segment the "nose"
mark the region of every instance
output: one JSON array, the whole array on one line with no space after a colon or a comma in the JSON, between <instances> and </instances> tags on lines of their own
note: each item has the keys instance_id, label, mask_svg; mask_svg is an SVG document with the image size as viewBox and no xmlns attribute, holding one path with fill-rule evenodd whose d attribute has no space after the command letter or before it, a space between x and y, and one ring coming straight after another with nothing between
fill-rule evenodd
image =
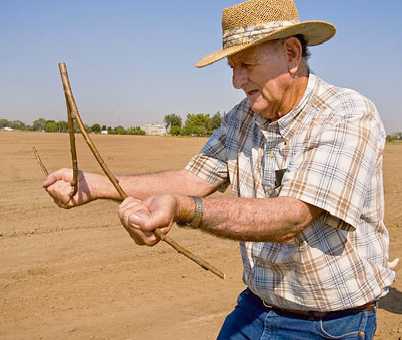
<instances>
[{"instance_id":1,"label":"nose","mask_svg":"<svg viewBox=\"0 0 402 340\"><path fill-rule=\"evenodd\" d=\"M238 66L233 66L232 71L232 79L233 87L236 89L241 89L245 84L247 81L247 72L246 68L240 65Z\"/></svg>"}]
</instances>

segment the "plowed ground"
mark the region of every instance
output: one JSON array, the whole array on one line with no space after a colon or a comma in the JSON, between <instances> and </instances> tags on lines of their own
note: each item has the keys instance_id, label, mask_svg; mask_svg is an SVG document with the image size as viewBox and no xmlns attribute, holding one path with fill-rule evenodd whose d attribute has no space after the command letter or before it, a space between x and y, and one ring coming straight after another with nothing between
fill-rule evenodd
<instances>
[{"instance_id":1,"label":"plowed ground","mask_svg":"<svg viewBox=\"0 0 402 340\"><path fill-rule=\"evenodd\" d=\"M68 135L32 133L0 133L0 339L214 339L225 316L234 306L237 294L242 290L240 257L237 244L194 231L173 230L172 237L225 272L228 278L223 281L198 267L165 244L160 244L153 248L137 247L119 224L115 202L98 201L83 207L67 210L57 208L41 188L43 178L32 152L32 146L36 146L48 168L52 170L70 166ZM93 136L110 169L119 174L130 174L182 168L193 154L199 150L206 139L118 136ZM391 258L402 257L402 145L388 145L385 154L386 223L389 228L391 240ZM390 294L381 301L376 339L402 339L402 284L400 280L395 282ZM96 172L101 172L81 138L77 137L80 169ZM401 263L396 271L401 273Z\"/></svg>"}]
</instances>

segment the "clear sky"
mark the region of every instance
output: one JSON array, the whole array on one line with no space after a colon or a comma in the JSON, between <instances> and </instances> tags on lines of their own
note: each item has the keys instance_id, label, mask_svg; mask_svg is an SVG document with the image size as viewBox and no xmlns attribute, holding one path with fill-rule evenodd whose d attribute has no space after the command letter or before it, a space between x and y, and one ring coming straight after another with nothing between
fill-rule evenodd
<instances>
[{"instance_id":1,"label":"clear sky","mask_svg":"<svg viewBox=\"0 0 402 340\"><path fill-rule=\"evenodd\" d=\"M127 0L0 0L0 40L2 44L0 51L0 118L17 119L29 123L40 116L49 119L66 119L64 98L57 66L57 62L66 62L80 112L87 123L135 125L140 123L161 121L166 114L177 113L185 117L187 112L213 114L219 111L229 111L243 95L231 87L231 73L224 60L204 69L197 69L192 66L200 57L219 48L221 44L221 10L239 1L230 0L157 0L149 1ZM373 1L361 0L297 0L301 18L327 20L337 25L337 35L326 44L311 48L310 64L314 72L326 80L340 86L354 88L370 98L376 103L388 132L402 131L402 0Z\"/></svg>"}]
</instances>

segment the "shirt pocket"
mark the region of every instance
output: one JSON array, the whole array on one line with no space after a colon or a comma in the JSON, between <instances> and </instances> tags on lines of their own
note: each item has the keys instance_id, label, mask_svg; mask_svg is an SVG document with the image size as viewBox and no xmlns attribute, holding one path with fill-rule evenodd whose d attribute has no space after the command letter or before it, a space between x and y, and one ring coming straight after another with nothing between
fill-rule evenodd
<instances>
[{"instance_id":1,"label":"shirt pocket","mask_svg":"<svg viewBox=\"0 0 402 340\"><path fill-rule=\"evenodd\" d=\"M262 177L262 185L265 192L266 197L277 197L279 194L280 190L282 186L282 180L287 169L281 169L277 170L264 170Z\"/></svg>"}]
</instances>

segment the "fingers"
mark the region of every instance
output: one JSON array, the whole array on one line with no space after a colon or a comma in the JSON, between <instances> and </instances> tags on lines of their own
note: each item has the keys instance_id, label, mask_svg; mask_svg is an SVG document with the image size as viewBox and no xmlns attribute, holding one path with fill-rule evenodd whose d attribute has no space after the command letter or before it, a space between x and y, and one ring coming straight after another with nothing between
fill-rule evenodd
<instances>
[{"instance_id":1,"label":"fingers","mask_svg":"<svg viewBox=\"0 0 402 340\"><path fill-rule=\"evenodd\" d=\"M72 178L72 170L70 169L62 168L64 169L60 169L48 175L48 176L43 183L43 187L46 189L47 188L51 185L60 180L64 180L65 181L70 182Z\"/></svg>"},{"instance_id":2,"label":"fingers","mask_svg":"<svg viewBox=\"0 0 402 340\"><path fill-rule=\"evenodd\" d=\"M119 207L119 211L118 212L120 220L122 224L136 243L136 244L141 245L153 246L160 241L153 232L147 231L143 229L143 225L147 220L151 216L148 210L145 206L142 201L130 197L130 198L125 199Z\"/></svg>"},{"instance_id":3,"label":"fingers","mask_svg":"<svg viewBox=\"0 0 402 340\"><path fill-rule=\"evenodd\" d=\"M119 209L124 209L129 205L133 204L134 203L142 204L142 201L134 198L132 197L128 197L120 204Z\"/></svg>"},{"instance_id":4,"label":"fingers","mask_svg":"<svg viewBox=\"0 0 402 340\"><path fill-rule=\"evenodd\" d=\"M45 189L52 198L56 205L57 205L62 208L68 209L72 208L75 204L73 203L75 203L73 199L71 199L71 192L72 188L70 184L64 181L58 180L53 184L49 186Z\"/></svg>"},{"instance_id":5,"label":"fingers","mask_svg":"<svg viewBox=\"0 0 402 340\"><path fill-rule=\"evenodd\" d=\"M78 190L73 196L73 188L71 184L73 173L71 169L61 169L50 174L44 182L43 187L53 199L58 206L64 208L69 209L73 207L85 204L97 198L89 188L89 184L87 181L86 174L80 171L78 174Z\"/></svg>"},{"instance_id":6,"label":"fingers","mask_svg":"<svg viewBox=\"0 0 402 340\"><path fill-rule=\"evenodd\" d=\"M138 233L134 232L129 228L124 227L130 236L135 242L138 245L145 245L145 244L142 237L139 236Z\"/></svg>"}]
</instances>

